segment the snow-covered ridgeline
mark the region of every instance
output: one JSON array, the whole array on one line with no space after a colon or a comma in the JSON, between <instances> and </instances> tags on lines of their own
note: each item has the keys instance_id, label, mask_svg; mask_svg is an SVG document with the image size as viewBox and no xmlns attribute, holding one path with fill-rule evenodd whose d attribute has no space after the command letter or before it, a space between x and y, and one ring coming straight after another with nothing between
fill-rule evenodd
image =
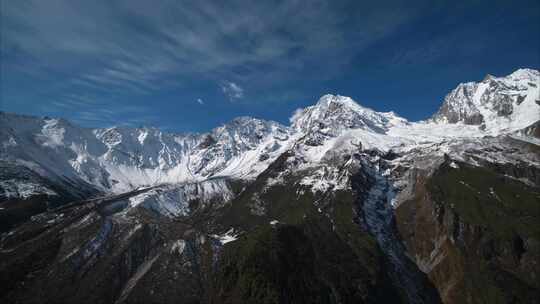
<instances>
[{"instance_id":1,"label":"snow-covered ridgeline","mask_svg":"<svg viewBox=\"0 0 540 304\"><path fill-rule=\"evenodd\" d=\"M210 204L221 205L231 200L234 195L229 185L225 179L216 178L200 182L192 183L187 183L179 185L165 185L153 188L150 190L129 198L129 207L136 207L141 205L150 210L155 211L160 214L173 217L187 215L190 211L190 204L194 202L201 204L196 208L203 208Z\"/></svg>"},{"instance_id":2,"label":"snow-covered ridgeline","mask_svg":"<svg viewBox=\"0 0 540 304\"><path fill-rule=\"evenodd\" d=\"M245 117L237 119L206 134L175 134L162 132L153 128L112 128L91 130L77 127L64 120L32 117L5 113L0 113L0 159L14 163L30 163L35 164L32 169L47 178L54 179L61 178L80 179L106 191L125 192L143 186L167 183L173 184L205 180L211 177L226 176L238 178L253 178L288 147L291 139L289 129L276 123Z\"/></svg>"},{"instance_id":3,"label":"snow-covered ridgeline","mask_svg":"<svg viewBox=\"0 0 540 304\"><path fill-rule=\"evenodd\" d=\"M39 118L0 112L0 159L9 162L32 164L30 169L47 178L81 180L107 191L124 192L143 186L203 181L212 177L231 177L252 180L280 155L291 149L301 161L301 169L329 164L336 159L362 149L389 150L405 153L437 144L514 132L540 120L539 91L539 71L523 69L501 78L489 76L481 82L462 84L447 96L442 108L430 121L410 122L392 112L381 113L359 105L349 97L325 94L315 105L296 111L292 118L290 128L274 122L246 117L238 118L205 134L182 134L166 133L154 128L127 128L87 129L78 127L62 119ZM343 175L319 171L328 179L340 178L325 184L342 184ZM310 178L306 176L305 182L310 185ZM312 178L314 184L320 178Z\"/></svg>"}]
</instances>

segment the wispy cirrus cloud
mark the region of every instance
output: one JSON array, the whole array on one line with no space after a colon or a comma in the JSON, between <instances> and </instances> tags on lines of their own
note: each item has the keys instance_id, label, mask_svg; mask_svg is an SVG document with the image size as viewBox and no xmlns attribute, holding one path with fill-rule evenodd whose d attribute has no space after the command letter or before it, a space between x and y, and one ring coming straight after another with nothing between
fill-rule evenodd
<instances>
[{"instance_id":1,"label":"wispy cirrus cloud","mask_svg":"<svg viewBox=\"0 0 540 304\"><path fill-rule=\"evenodd\" d=\"M226 4L220 1L184 2L166 0L155 3L139 0L102 1L38 0L5 1L2 5L2 59L5 70L17 70L28 75L61 74L54 86L63 91L73 89L69 84L74 83L87 90L100 90L115 94L150 94L163 89L181 85L194 80L215 82L222 78L237 84L252 78L253 93L257 94L284 84L301 72L306 77L329 78L359 50L393 30L412 14L404 9L390 12L383 7L367 7L368 15L359 22L353 20L345 5L332 5L325 1L312 1L308 3L300 1L257 2L231 1ZM315 74L306 72L315 61L325 73ZM379 21L381 16L392 16L383 25ZM232 89L234 100L241 93ZM352 21L350 31L343 26ZM55 79L46 79L54 84Z\"/></svg>"},{"instance_id":2,"label":"wispy cirrus cloud","mask_svg":"<svg viewBox=\"0 0 540 304\"><path fill-rule=\"evenodd\" d=\"M101 126L124 125L128 126L157 125L160 121L158 116L149 111L148 107L144 105L137 105L111 102L108 100L101 100L95 96L71 94L66 94L55 100L38 106L40 112L44 115L58 117L66 117L65 113L69 113L69 119L80 125L87 126Z\"/></svg>"},{"instance_id":3,"label":"wispy cirrus cloud","mask_svg":"<svg viewBox=\"0 0 540 304\"><path fill-rule=\"evenodd\" d=\"M222 91L229 100L232 101L239 99L242 99L244 96L244 89L237 84L233 82L227 81L220 83L220 87Z\"/></svg>"}]
</instances>

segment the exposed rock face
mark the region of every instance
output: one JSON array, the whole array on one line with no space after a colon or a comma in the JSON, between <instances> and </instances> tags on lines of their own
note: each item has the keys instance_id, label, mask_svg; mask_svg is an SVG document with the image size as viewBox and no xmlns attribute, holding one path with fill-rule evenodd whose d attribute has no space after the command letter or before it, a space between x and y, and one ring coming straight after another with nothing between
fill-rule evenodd
<instances>
[{"instance_id":1,"label":"exposed rock face","mask_svg":"<svg viewBox=\"0 0 540 304\"><path fill-rule=\"evenodd\" d=\"M533 137L540 140L540 121L537 122L527 127L516 132L518 136L519 135L523 135L526 136Z\"/></svg>"},{"instance_id":2,"label":"exposed rock face","mask_svg":"<svg viewBox=\"0 0 540 304\"><path fill-rule=\"evenodd\" d=\"M395 286L403 286L401 290L407 303L440 303L439 294L428 280L424 273L420 271L414 261L409 258L396 228L391 202L393 193L392 187L383 173L388 169L385 165L384 160L378 152L372 151L366 155L357 155L362 161L361 170L353 178L353 189L358 192L363 222L367 230L374 236L385 255L391 279Z\"/></svg>"},{"instance_id":3,"label":"exposed rock face","mask_svg":"<svg viewBox=\"0 0 540 304\"><path fill-rule=\"evenodd\" d=\"M157 221L150 215L142 213L132 213L127 217L102 212L99 204L87 204L63 210L63 216L52 222L50 218L36 219L20 227L15 235L2 239L2 261L0 265L2 286L2 302L9 303L15 302L24 303L48 302L61 303L141 303L156 302L167 303L181 299L187 303L200 300L203 291L200 285L200 274L211 260L211 239L205 240L205 235L199 232L188 234L189 225L161 220Z\"/></svg>"},{"instance_id":4,"label":"exposed rock face","mask_svg":"<svg viewBox=\"0 0 540 304\"><path fill-rule=\"evenodd\" d=\"M446 96L443 104L439 110L435 115L434 119L439 120L444 120L450 123L464 122L465 124L478 125L484 122L484 118L480 112L477 105L473 101L474 96L477 89L476 84L468 83L466 84L461 84L454 90L450 94Z\"/></svg>"},{"instance_id":5,"label":"exposed rock face","mask_svg":"<svg viewBox=\"0 0 540 304\"><path fill-rule=\"evenodd\" d=\"M396 211L398 226L410 252L414 256L419 267L426 273L437 287L444 303L481 303L487 300L491 303L535 303L540 289L537 278L540 263L539 232L535 224L540 218L538 210L538 197L540 190L539 186L529 186L519 181L488 169L475 167L448 159L430 176L421 173L417 176L414 198L400 205Z\"/></svg>"}]
</instances>

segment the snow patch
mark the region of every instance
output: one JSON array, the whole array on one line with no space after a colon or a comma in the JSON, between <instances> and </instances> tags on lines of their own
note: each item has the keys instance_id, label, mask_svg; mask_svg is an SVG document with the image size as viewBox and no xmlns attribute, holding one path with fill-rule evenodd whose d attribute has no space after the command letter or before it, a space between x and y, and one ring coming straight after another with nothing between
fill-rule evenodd
<instances>
[{"instance_id":1,"label":"snow patch","mask_svg":"<svg viewBox=\"0 0 540 304\"><path fill-rule=\"evenodd\" d=\"M3 148L6 149L10 147L13 147L17 146L17 143L14 137L12 136L11 135L7 141L3 141L2 144Z\"/></svg>"},{"instance_id":2,"label":"snow patch","mask_svg":"<svg viewBox=\"0 0 540 304\"><path fill-rule=\"evenodd\" d=\"M179 255L181 255L185 249L186 243L184 240L180 239L175 241L174 241L172 245L171 246L170 253L175 253Z\"/></svg>"},{"instance_id":3,"label":"snow patch","mask_svg":"<svg viewBox=\"0 0 540 304\"><path fill-rule=\"evenodd\" d=\"M234 241L238 239L239 233L235 233L234 230L234 228L230 228L228 231L221 235L213 235L211 236L219 240L222 245Z\"/></svg>"},{"instance_id":4,"label":"snow patch","mask_svg":"<svg viewBox=\"0 0 540 304\"><path fill-rule=\"evenodd\" d=\"M136 207L140 205L144 207L155 211L163 215L172 217L189 215L190 207L190 203L196 201L203 206L213 201L220 204L230 201L234 196L234 194L225 180L221 179L214 179L195 183L189 183L178 185L163 185L149 190L129 198L130 207Z\"/></svg>"},{"instance_id":5,"label":"snow patch","mask_svg":"<svg viewBox=\"0 0 540 304\"><path fill-rule=\"evenodd\" d=\"M49 119L44 121L45 123L43 127L42 127L40 139L43 141L42 144L44 146L53 148L64 145L63 144L65 129L59 126L59 119Z\"/></svg>"},{"instance_id":6,"label":"snow patch","mask_svg":"<svg viewBox=\"0 0 540 304\"><path fill-rule=\"evenodd\" d=\"M37 195L41 195L56 196L57 193L43 185L37 183L12 179L6 180L0 180L0 189L3 190L3 197L8 198L21 198L26 199L32 196Z\"/></svg>"},{"instance_id":7,"label":"snow patch","mask_svg":"<svg viewBox=\"0 0 540 304\"><path fill-rule=\"evenodd\" d=\"M459 169L459 167L453 160L450 164L450 167L457 169Z\"/></svg>"}]
</instances>

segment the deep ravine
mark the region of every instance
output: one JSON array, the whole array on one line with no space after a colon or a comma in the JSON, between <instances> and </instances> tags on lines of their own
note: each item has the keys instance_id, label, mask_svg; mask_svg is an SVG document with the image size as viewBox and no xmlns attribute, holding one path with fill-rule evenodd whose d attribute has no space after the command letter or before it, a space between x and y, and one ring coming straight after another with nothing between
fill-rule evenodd
<instances>
[{"instance_id":1,"label":"deep ravine","mask_svg":"<svg viewBox=\"0 0 540 304\"><path fill-rule=\"evenodd\" d=\"M387 178L382 173L384 170L383 161L377 156L375 157L370 157L370 161L363 162L363 171L367 179L368 185L363 191L359 189L364 223L368 231L374 236L385 256L386 263L390 272L390 277L394 285L401 290L404 297L408 303L420 304L423 303L440 303L440 298L435 288L428 280L425 274L421 272L414 262L407 256L405 247L402 243L397 231L395 224L394 212L391 202L393 195L393 191Z\"/></svg>"}]
</instances>

